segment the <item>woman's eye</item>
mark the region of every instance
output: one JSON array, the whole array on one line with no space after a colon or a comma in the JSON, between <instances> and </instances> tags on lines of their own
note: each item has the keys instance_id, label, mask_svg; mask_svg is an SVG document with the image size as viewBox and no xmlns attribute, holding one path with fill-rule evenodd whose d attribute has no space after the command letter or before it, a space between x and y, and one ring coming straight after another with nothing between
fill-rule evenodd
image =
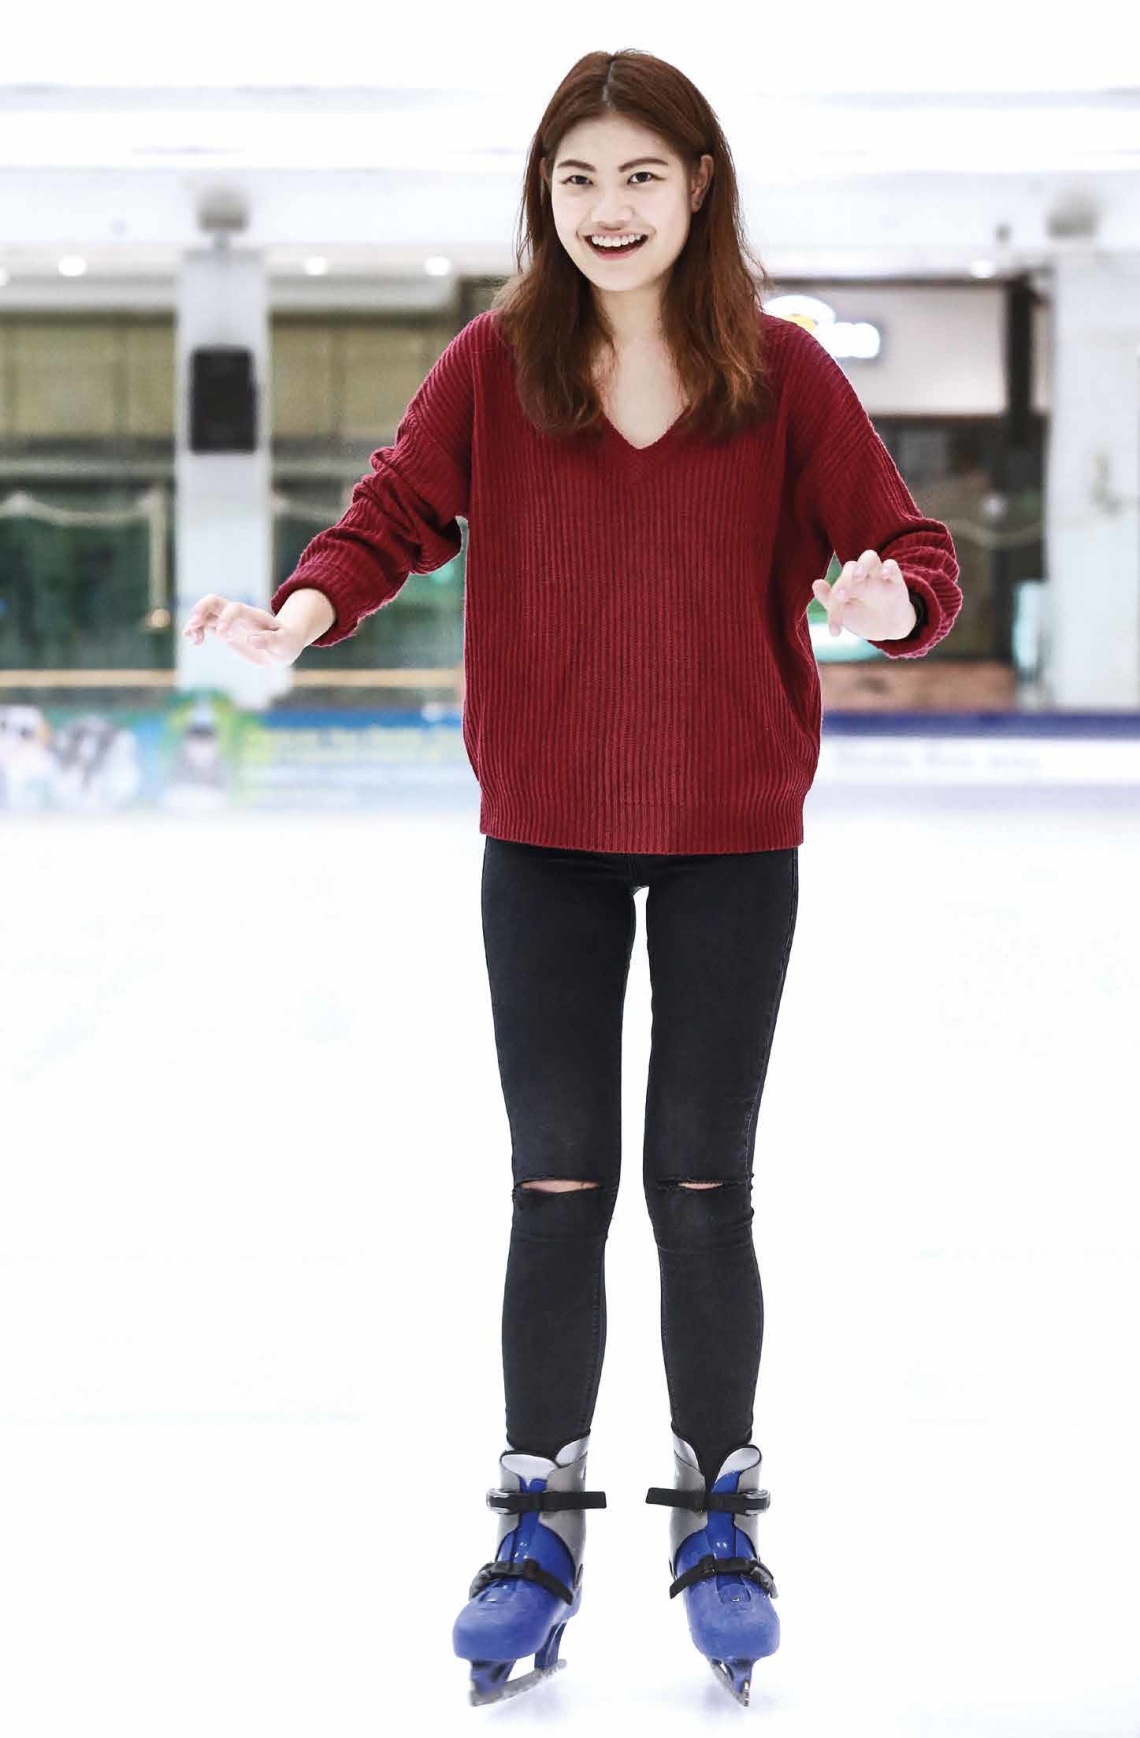
<instances>
[{"instance_id":1,"label":"woman's eye","mask_svg":"<svg viewBox=\"0 0 1140 1738\"><path fill-rule=\"evenodd\" d=\"M651 172L643 170L632 172L630 179L635 175L645 175L652 179L661 179ZM586 178L580 174L574 174L564 179L563 184L569 184L575 180L584 179Z\"/></svg>"}]
</instances>

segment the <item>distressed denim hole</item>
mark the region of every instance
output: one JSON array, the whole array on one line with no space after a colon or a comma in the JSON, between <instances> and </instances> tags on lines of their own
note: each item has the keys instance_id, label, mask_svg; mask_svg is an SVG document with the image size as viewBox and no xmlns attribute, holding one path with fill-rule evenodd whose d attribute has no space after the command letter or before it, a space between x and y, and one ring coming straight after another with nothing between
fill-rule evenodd
<instances>
[{"instance_id":1,"label":"distressed denim hole","mask_svg":"<svg viewBox=\"0 0 1140 1738\"><path fill-rule=\"evenodd\" d=\"M547 1192L567 1192L587 1187L595 1187L599 1186L595 1180L560 1180L542 1179L540 1180L528 1180L523 1183L523 1187L543 1189Z\"/></svg>"}]
</instances>

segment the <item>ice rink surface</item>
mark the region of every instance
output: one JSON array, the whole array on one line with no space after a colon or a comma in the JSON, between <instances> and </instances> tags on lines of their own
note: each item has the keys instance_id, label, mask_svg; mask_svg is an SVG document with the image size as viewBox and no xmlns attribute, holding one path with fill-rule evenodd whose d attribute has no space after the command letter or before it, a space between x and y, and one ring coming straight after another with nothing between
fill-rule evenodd
<instances>
[{"instance_id":1,"label":"ice rink surface","mask_svg":"<svg viewBox=\"0 0 1140 1738\"><path fill-rule=\"evenodd\" d=\"M608 1337L587 1480L610 1504L588 1517L583 1606L566 1631L558 1677L497 1709L472 1709L450 1627L497 1535L486 1500L504 1443L499 1311L510 1218L510 1137L499 1085L479 919L482 848L476 811L223 818L0 818L0 1144L0 1730L14 1738L71 1738L110 1723L118 1738L378 1735L384 1728L469 1733L482 1721L530 1729L684 1731L752 1721L778 1737L1135 1738L1140 1732L1140 1234L1137 1136L1140 806L1124 792L978 791L863 791L809 796L795 940L758 1124L754 1200L766 1323L754 1432L772 1505L761 1521L762 1555L778 1581L781 1648L754 1668L750 1709L734 1705L689 1642L682 1597L668 1598L667 1511L644 1503L647 1486L673 1482L655 1253L639 1180L650 992L641 890L624 1029L624 1173L607 1254Z\"/></svg>"}]
</instances>

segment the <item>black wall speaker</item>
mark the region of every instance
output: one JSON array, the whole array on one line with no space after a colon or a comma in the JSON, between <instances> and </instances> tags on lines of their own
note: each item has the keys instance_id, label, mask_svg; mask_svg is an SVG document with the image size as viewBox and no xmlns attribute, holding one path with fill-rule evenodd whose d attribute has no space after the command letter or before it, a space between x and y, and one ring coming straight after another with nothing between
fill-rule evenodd
<instances>
[{"instance_id":1,"label":"black wall speaker","mask_svg":"<svg viewBox=\"0 0 1140 1738\"><path fill-rule=\"evenodd\" d=\"M253 351L243 346L216 345L196 348L190 352L190 450L199 453L226 453L249 452L256 450L256 404L257 390L253 375Z\"/></svg>"}]
</instances>

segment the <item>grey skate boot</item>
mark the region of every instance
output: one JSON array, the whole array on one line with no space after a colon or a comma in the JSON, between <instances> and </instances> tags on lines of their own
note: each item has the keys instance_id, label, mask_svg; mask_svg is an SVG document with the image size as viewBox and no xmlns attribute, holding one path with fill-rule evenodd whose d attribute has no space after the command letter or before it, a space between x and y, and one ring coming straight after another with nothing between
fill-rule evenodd
<instances>
[{"instance_id":1,"label":"grey skate boot","mask_svg":"<svg viewBox=\"0 0 1140 1738\"><path fill-rule=\"evenodd\" d=\"M755 1488L761 1453L754 1443L740 1446L724 1457L712 1486L707 1489L693 1445L673 1432L676 1488L649 1487L645 1501L670 1506L670 1598L683 1590L690 1635L697 1649L706 1656L720 1683L740 1702L747 1706L753 1662L777 1649L781 1627L771 1602L778 1594L771 1572L760 1560L757 1515L769 1507L769 1492Z\"/></svg>"},{"instance_id":2,"label":"grey skate boot","mask_svg":"<svg viewBox=\"0 0 1140 1738\"><path fill-rule=\"evenodd\" d=\"M605 1492L585 1489L588 1434L561 1447L555 1459L509 1448L500 1456L501 1486L487 1491L487 1505L500 1512L496 1558L482 1567L471 1584L468 1601L453 1625L453 1647L457 1656L471 1661L470 1700L473 1705L497 1701L532 1687L567 1663L557 1656L562 1633L581 1602L586 1508L605 1508ZM514 1680L507 1681L516 1660L534 1654L534 1669Z\"/></svg>"}]
</instances>

